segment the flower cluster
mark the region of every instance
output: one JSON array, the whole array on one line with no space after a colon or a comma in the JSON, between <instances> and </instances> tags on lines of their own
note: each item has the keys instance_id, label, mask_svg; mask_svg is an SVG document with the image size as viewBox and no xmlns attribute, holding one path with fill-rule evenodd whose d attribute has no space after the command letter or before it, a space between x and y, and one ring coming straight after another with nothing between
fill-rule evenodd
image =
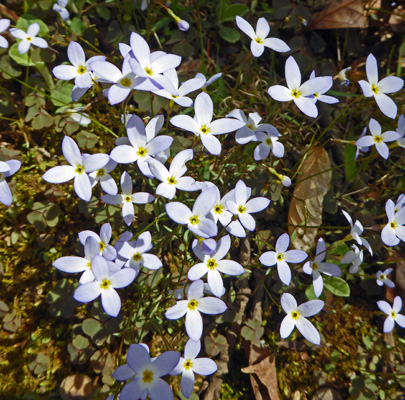
<instances>
[{"instance_id":1,"label":"flower cluster","mask_svg":"<svg viewBox=\"0 0 405 400\"><path fill-rule=\"evenodd\" d=\"M84 48L72 39L66 47L68 62L52 68L53 77L63 81L73 81L72 100L77 102L87 91L96 90L105 103L120 109L117 118L125 135L116 139L107 153L83 153L74 139L66 134L62 141L62 151L66 164L52 166L41 178L52 185L73 181L73 190L82 202L110 205L116 212L117 224L129 228L118 239L110 223L104 223L98 232L84 230L78 234L84 256L62 256L52 262L60 272L70 274L82 273L72 298L84 304L100 298L103 310L109 317L118 317L122 307L119 289L128 288L144 274L167 268L169 261L150 229L152 225L168 230L171 240L183 237L182 250L188 265L162 302L166 324L171 328L182 321L188 338L184 348L184 358L176 351L165 351L153 359L146 344L130 344L125 365L119 366L113 374L114 379L125 382L118 399L174 399L172 388L162 377L181 375L180 391L187 399L192 395L196 374L207 376L218 370L215 361L205 357L198 358L204 333L204 319L224 313L230 306L229 283L249 271L251 266L233 260L232 244L240 245L242 239L253 235L258 225L255 215L266 211L271 203L268 187L254 189L244 174L237 175L222 187L222 175L215 176L214 165L206 165L206 175L197 177L191 166L200 162L204 152L223 163L224 136L234 132L237 145L247 145L246 150L257 165L261 163L270 173L280 190L291 185L291 179L279 170L287 167L285 153L289 151L289 142L282 137L286 134L256 112L247 113L237 108L225 115L215 109L215 99L204 89L220 77L220 73L209 79L200 74L181 82L178 71L182 60L180 56L162 51L152 51L147 41L138 32L131 32L128 43L119 43L120 59L118 67L101 54L87 58ZM373 257L373 248L362 232L371 230L342 210L351 231L337 243L356 241L337 261L330 259L331 251L322 237L313 237L314 250L294 248L294 233L283 233L258 257L261 264L270 268L266 274L279 281L281 307L286 314L279 327L281 339L288 338L296 327L306 340L316 345L321 345L321 334L308 319L324 309L324 287L344 273L357 274L364 259L364 248L368 257ZM285 62L285 85L272 85L266 90L274 102L293 102L306 117L318 118L318 103L335 104L339 101L326 93L333 87L333 76L315 76L314 70L305 82L296 59L290 55ZM365 97L373 97L382 113L392 119L396 118L397 106L388 95L403 88L403 80L392 75L379 80L377 60L371 53L366 60L366 79L358 82ZM397 130L384 131L378 121L371 118L359 139L350 143L358 147L356 157L373 146L385 163L389 156L388 143L398 141L394 146L404 147L405 118L399 117ZM258 20L256 30L242 17L237 16L235 23L251 39L250 50L254 57L260 57L267 48L283 53L292 50L285 42L269 35L271 27L263 17ZM389 198L385 207L388 221L381 230L381 240L387 246L395 246L405 239L405 194L395 202ZM150 98L161 97L169 107L165 116L151 112L151 117L142 119L135 107L128 108L133 93L150 92ZM18 52L26 54L32 45L45 49L48 43L38 36L41 25L33 23L24 31L15 27L9 33L19 39ZM12 203L12 194L5 179L17 172L21 165L19 160L0 161L0 202L8 206ZM393 307L383 300L376 304L388 316L384 324L384 332L391 332L395 322L405 328L405 317L399 313L403 302L395 296ZM296 279L302 271L313 290L310 300L299 305L294 295L285 291L294 290ZM85 127L93 121L80 105L72 108L64 107L63 112ZM158 209L151 225L137 223L138 205ZM69 24L68 0L59 0L52 8L61 16L60 24ZM389 276L393 270L389 268L374 275L378 286L395 287ZM172 130L194 134L190 148L174 140ZM187 31L190 25L164 6L181 31ZM9 28L10 20L0 19L0 33ZM0 35L0 47L8 48L8 41Z\"/></svg>"}]
</instances>

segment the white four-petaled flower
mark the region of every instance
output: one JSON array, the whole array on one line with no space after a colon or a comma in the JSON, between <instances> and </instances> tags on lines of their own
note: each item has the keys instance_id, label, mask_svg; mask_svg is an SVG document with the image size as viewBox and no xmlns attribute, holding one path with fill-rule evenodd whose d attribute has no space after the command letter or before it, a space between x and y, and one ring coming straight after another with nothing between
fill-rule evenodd
<instances>
[{"instance_id":1,"label":"white four-petaled flower","mask_svg":"<svg viewBox=\"0 0 405 400\"><path fill-rule=\"evenodd\" d=\"M0 202L7 206L11 205L12 201L12 194L10 189L5 179L9 177L19 170L21 166L21 162L18 160L9 160L4 162L0 160Z\"/></svg>"},{"instance_id":2,"label":"white four-petaled flower","mask_svg":"<svg viewBox=\"0 0 405 400\"><path fill-rule=\"evenodd\" d=\"M383 286L384 284L388 287L392 288L396 286L395 285L388 277L388 275L394 270L391 268L387 268L384 272L380 270L376 273L376 282L379 286Z\"/></svg>"},{"instance_id":3,"label":"white four-petaled flower","mask_svg":"<svg viewBox=\"0 0 405 400\"><path fill-rule=\"evenodd\" d=\"M123 387L119 396L119 400L124 400L145 399L149 396L151 400L173 400L173 393L168 383L164 381L161 377L169 374L178 363L180 358L180 353L172 351L167 351L152 360L145 344L134 344L129 347L127 358L127 363L125 368L120 367L114 372L113 377L119 380L126 380L134 377L134 379Z\"/></svg>"},{"instance_id":4,"label":"white four-petaled flower","mask_svg":"<svg viewBox=\"0 0 405 400\"><path fill-rule=\"evenodd\" d=\"M405 328L405 316L399 313L402 307L402 301L399 295L394 298L393 306L391 307L388 302L383 300L376 302L381 311L388 315L384 323L383 330L386 333L391 332L393 329L396 321L401 327Z\"/></svg>"},{"instance_id":5,"label":"white four-petaled flower","mask_svg":"<svg viewBox=\"0 0 405 400\"><path fill-rule=\"evenodd\" d=\"M245 125L244 122L231 118L223 118L213 121L213 103L210 97L207 93L203 92L196 97L194 104L195 114L194 118L187 115L178 115L170 119L170 122L176 127L184 129L193 133L201 138L202 143L209 153L216 155L220 154L222 147L220 141L215 136L235 131Z\"/></svg>"},{"instance_id":6,"label":"white four-petaled flower","mask_svg":"<svg viewBox=\"0 0 405 400\"><path fill-rule=\"evenodd\" d=\"M375 119L371 118L369 124L369 128L371 135L366 135L357 140L355 144L360 147L365 147L375 145L377 152L385 159L387 159L389 154L389 149L385 142L391 142L401 138L400 133L393 131L388 131L383 133L380 125Z\"/></svg>"},{"instance_id":7,"label":"white four-petaled flower","mask_svg":"<svg viewBox=\"0 0 405 400\"><path fill-rule=\"evenodd\" d=\"M363 232L363 227L361 223L360 223L357 219L353 225L353 223L352 219L348 213L346 211L342 210L342 212L345 217L348 221L351 227L351 231L349 235L348 236L356 241L359 245L363 245L369 251L371 256L373 255L373 252L371 247L368 241L360 236Z\"/></svg>"},{"instance_id":8,"label":"white four-petaled flower","mask_svg":"<svg viewBox=\"0 0 405 400\"><path fill-rule=\"evenodd\" d=\"M401 240L405 242L405 207L401 207L396 213L395 208L395 204L390 198L386 203L385 209L388 218L388 222L382 230L381 234L381 238L384 243L388 246L394 246L398 244Z\"/></svg>"},{"instance_id":9,"label":"white four-petaled flower","mask_svg":"<svg viewBox=\"0 0 405 400\"><path fill-rule=\"evenodd\" d=\"M314 315L321 311L324 305L324 302L320 300L311 300L298 306L294 297L288 293L284 293L281 298L281 305L286 314L280 326L280 335L283 339L289 337L295 326L296 326L305 339L314 344L319 345L320 343L320 335L312 323L305 318Z\"/></svg>"},{"instance_id":10,"label":"white four-petaled flower","mask_svg":"<svg viewBox=\"0 0 405 400\"><path fill-rule=\"evenodd\" d=\"M102 168L108 163L110 157L106 154L94 154L86 157L81 154L79 148L74 140L68 136L65 136L62 142L62 151L65 158L71 165L69 166L57 166L52 168L41 177L46 181L52 183L64 183L74 178L74 189L79 198L86 201L90 201L92 192L92 185L89 177L87 174Z\"/></svg>"},{"instance_id":11,"label":"white four-petaled flower","mask_svg":"<svg viewBox=\"0 0 405 400\"><path fill-rule=\"evenodd\" d=\"M109 194L101 196L101 200L108 204L117 205L122 204L122 213L124 221L127 225L131 224L134 218L134 209L133 204L144 204L152 202L155 198L151 194L144 192L132 193L133 187L132 179L129 174L125 171L121 176L121 186L122 194L112 195Z\"/></svg>"},{"instance_id":12,"label":"white four-petaled flower","mask_svg":"<svg viewBox=\"0 0 405 400\"><path fill-rule=\"evenodd\" d=\"M326 246L324 241L321 237L318 241L316 249L316 253L314 261L307 261L303 267L303 271L308 274L313 276L313 286L316 297L320 296L323 290L323 279L321 273L329 276L338 277L341 273L341 269L336 265L332 263L324 262L326 255Z\"/></svg>"},{"instance_id":13,"label":"white four-petaled flower","mask_svg":"<svg viewBox=\"0 0 405 400\"><path fill-rule=\"evenodd\" d=\"M192 212L185 204L178 202L173 202L166 204L165 208L168 215L175 222L182 225L187 225L188 229L195 234L204 238L214 237L217 233L217 225L209 214L215 204L216 196L216 188L211 187L204 190L197 198L193 206Z\"/></svg>"},{"instance_id":14,"label":"white four-petaled flower","mask_svg":"<svg viewBox=\"0 0 405 400\"><path fill-rule=\"evenodd\" d=\"M0 33L4 32L9 26L10 24L10 20L8 19L0 19ZM8 48L8 43L6 39L2 36L0 36L0 47L4 48Z\"/></svg>"},{"instance_id":15,"label":"white four-petaled flower","mask_svg":"<svg viewBox=\"0 0 405 400\"><path fill-rule=\"evenodd\" d=\"M54 67L52 71L56 78L63 80L68 80L75 79L75 85L80 89L88 88L93 84L92 80L93 78L90 65L92 62L105 60L105 56L95 56L86 61L85 54L81 45L77 42L71 41L67 48L68 59L72 65L61 65Z\"/></svg>"},{"instance_id":16,"label":"white four-petaled flower","mask_svg":"<svg viewBox=\"0 0 405 400\"><path fill-rule=\"evenodd\" d=\"M126 287L135 279L136 274L134 270L129 268L117 269L112 270L106 260L101 255L95 255L91 263L91 269L94 275L95 279L94 281L82 284L74 291L74 299L80 302L89 302L94 300L101 295L101 300L103 308L108 315L115 317L118 315L121 308L121 300L115 289Z\"/></svg>"},{"instance_id":17,"label":"white four-petaled flower","mask_svg":"<svg viewBox=\"0 0 405 400\"><path fill-rule=\"evenodd\" d=\"M196 239L193 243L193 250L196 255L202 262L195 265L188 271L188 278L193 281L197 280L207 274L207 280L211 291L215 296L220 297L223 295L224 290L223 281L220 273L228 274L233 276L242 274L245 272L243 267L237 262L230 260L223 260L229 251L231 244L231 240L229 235L226 235L219 240L215 251L208 255L203 253L201 243Z\"/></svg>"},{"instance_id":18,"label":"white four-petaled flower","mask_svg":"<svg viewBox=\"0 0 405 400\"><path fill-rule=\"evenodd\" d=\"M100 251L100 255L102 255L106 260L111 261L115 261L117 254L116 249L111 245L109 243L111 239L112 235L112 229L110 223L106 223L102 225L100 231L100 235L99 235L92 231L88 230L83 231L78 234L81 244L85 245L86 241L89 236L93 237L99 245Z\"/></svg>"},{"instance_id":19,"label":"white four-petaled flower","mask_svg":"<svg viewBox=\"0 0 405 400\"><path fill-rule=\"evenodd\" d=\"M280 39L276 38L267 38L270 31L270 26L264 17L258 19L255 32L253 28L246 20L239 16L236 16L236 23L239 28L252 39L250 48L254 57L260 57L264 51L265 47L270 48L278 52L285 52L290 51L290 47L286 43Z\"/></svg>"},{"instance_id":20,"label":"white four-petaled flower","mask_svg":"<svg viewBox=\"0 0 405 400\"><path fill-rule=\"evenodd\" d=\"M274 100L284 102L293 100L294 102L301 111L308 116L314 118L318 116L318 110L314 102L308 97L316 93L323 93L331 87L332 77L328 76L318 77L309 80L301 84L301 73L298 64L291 55L287 60L285 66L285 73L287 88L280 85L271 86L268 90L269 94Z\"/></svg>"},{"instance_id":21,"label":"white four-petaled flower","mask_svg":"<svg viewBox=\"0 0 405 400\"><path fill-rule=\"evenodd\" d=\"M258 197L248 200L250 196L251 192L243 181L239 180L236 184L234 194L235 198L226 201L226 205L228 209L233 215L237 216L241 224L248 230L252 231L256 228L256 223L254 219L250 214L262 211L270 204L270 200L266 198L262 197Z\"/></svg>"},{"instance_id":22,"label":"white four-petaled flower","mask_svg":"<svg viewBox=\"0 0 405 400\"><path fill-rule=\"evenodd\" d=\"M184 358L181 356L179 362L175 368L171 371L170 375L177 375L182 374L180 388L184 397L188 398L192 395L195 380L194 373L205 376L216 372L217 368L216 363L212 360L208 358L197 358L198 355L201 349L201 342L189 339L186 344L184 351Z\"/></svg>"},{"instance_id":23,"label":"white four-petaled flower","mask_svg":"<svg viewBox=\"0 0 405 400\"><path fill-rule=\"evenodd\" d=\"M18 50L20 54L25 54L30 48L31 44L37 46L41 48L47 48L48 46L47 42L43 39L35 36L40 32L40 25L37 23L33 23L27 28L27 32L17 28L10 28L10 34L15 37L21 40L18 46Z\"/></svg>"},{"instance_id":24,"label":"white four-petaled flower","mask_svg":"<svg viewBox=\"0 0 405 400\"><path fill-rule=\"evenodd\" d=\"M130 144L121 144L113 149L110 155L111 158L118 163L131 163L136 161L139 168L144 175L151 178L154 177L149 168L147 161L151 157L168 149L173 141L173 138L166 135L158 136L148 140L146 129L142 120L136 115L132 115L129 120L126 126L127 134Z\"/></svg>"},{"instance_id":25,"label":"white four-petaled flower","mask_svg":"<svg viewBox=\"0 0 405 400\"><path fill-rule=\"evenodd\" d=\"M277 269L280 279L285 285L289 285L291 281L291 271L288 263L299 263L303 261L308 257L307 253L301 250L287 250L289 246L290 240L289 236L286 232L278 238L275 247L275 251L270 251L263 253L259 259L261 263L267 266L272 266L277 264Z\"/></svg>"},{"instance_id":26,"label":"white four-petaled flower","mask_svg":"<svg viewBox=\"0 0 405 400\"><path fill-rule=\"evenodd\" d=\"M119 251L119 255L124 259L128 260L124 266L133 268L138 275L141 265L151 270L156 270L162 267L162 263L159 258L155 255L147 253L152 247L152 238L150 232L146 231L139 235L136 241L128 242L124 242L122 246Z\"/></svg>"},{"instance_id":27,"label":"white four-petaled flower","mask_svg":"<svg viewBox=\"0 0 405 400\"><path fill-rule=\"evenodd\" d=\"M378 67L376 58L370 53L366 61L366 71L368 82L362 79L358 82L361 87L365 97L370 97L374 96L376 102L382 113L391 118L395 118L397 114L397 107L394 101L389 97L386 94L397 92L403 87L404 83L403 79L393 76L386 77L379 81L378 78Z\"/></svg>"},{"instance_id":28,"label":"white four-petaled flower","mask_svg":"<svg viewBox=\"0 0 405 400\"><path fill-rule=\"evenodd\" d=\"M226 311L227 307L223 301L215 297L203 297L204 293L204 284L202 280L197 280L189 286L187 294L187 300L181 300L177 302L178 303L168 309L165 314L166 318L174 320L174 319L178 319L186 315L185 322L186 331L189 338L196 341L201 338L203 330L203 321L200 313L211 314L220 314Z\"/></svg>"}]
</instances>

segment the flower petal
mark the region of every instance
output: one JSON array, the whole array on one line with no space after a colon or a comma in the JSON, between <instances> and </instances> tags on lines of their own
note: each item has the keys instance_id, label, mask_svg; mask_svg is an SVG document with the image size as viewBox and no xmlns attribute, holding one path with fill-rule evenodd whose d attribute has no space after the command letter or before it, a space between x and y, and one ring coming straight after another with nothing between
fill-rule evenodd
<instances>
[{"instance_id":1,"label":"flower petal","mask_svg":"<svg viewBox=\"0 0 405 400\"><path fill-rule=\"evenodd\" d=\"M311 322L304 318L299 318L296 322L297 329L299 330L306 340L307 340L314 344L319 345L320 343L320 337L319 333Z\"/></svg>"}]
</instances>

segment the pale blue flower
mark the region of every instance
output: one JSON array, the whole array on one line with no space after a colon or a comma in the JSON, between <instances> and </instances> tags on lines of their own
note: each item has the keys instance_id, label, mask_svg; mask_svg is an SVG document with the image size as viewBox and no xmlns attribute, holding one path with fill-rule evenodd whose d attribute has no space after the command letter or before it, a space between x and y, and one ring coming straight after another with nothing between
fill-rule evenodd
<instances>
[{"instance_id":1,"label":"pale blue flower","mask_svg":"<svg viewBox=\"0 0 405 400\"><path fill-rule=\"evenodd\" d=\"M30 48L31 44L41 48L47 48L48 46L47 42L43 39L35 36L40 32L40 27L38 23L33 23L27 28L27 32L17 28L10 28L10 34L15 37L21 40L18 46L18 50L20 54L25 54Z\"/></svg>"},{"instance_id":2,"label":"pale blue flower","mask_svg":"<svg viewBox=\"0 0 405 400\"><path fill-rule=\"evenodd\" d=\"M320 343L320 337L319 333L311 322L306 319L306 318L314 315L321 311L324 305L324 302L320 300L311 300L298 306L294 296L288 293L284 293L281 298L281 305L286 314L280 326L280 336L284 339L290 336L295 326L305 338L305 339L314 344L319 345Z\"/></svg>"}]
</instances>

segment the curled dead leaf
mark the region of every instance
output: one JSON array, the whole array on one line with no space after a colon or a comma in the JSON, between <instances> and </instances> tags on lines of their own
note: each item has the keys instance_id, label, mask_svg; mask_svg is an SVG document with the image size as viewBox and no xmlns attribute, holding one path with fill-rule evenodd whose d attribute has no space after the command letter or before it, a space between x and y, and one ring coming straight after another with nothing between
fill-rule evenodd
<instances>
[{"instance_id":1,"label":"curled dead leaf","mask_svg":"<svg viewBox=\"0 0 405 400\"><path fill-rule=\"evenodd\" d=\"M289 233L291 237L291 242L294 247L308 252L313 246L317 233L317 226L321 225L322 221L323 200L325 195L329 190L332 175L331 170L331 165L328 153L322 146L309 151L308 155L302 164L299 171L301 174L298 182L295 188L289 209L288 219L289 227Z\"/></svg>"},{"instance_id":2,"label":"curled dead leaf","mask_svg":"<svg viewBox=\"0 0 405 400\"><path fill-rule=\"evenodd\" d=\"M241 369L245 373L249 373L253 390L255 395L255 400L280 400L278 392L277 375L275 363L275 354L270 354L269 349L259 347L251 343L249 351L249 366Z\"/></svg>"},{"instance_id":3,"label":"curled dead leaf","mask_svg":"<svg viewBox=\"0 0 405 400\"><path fill-rule=\"evenodd\" d=\"M365 9L365 2L361 0L333 0L328 2L323 10L313 15L306 29L329 29L352 28L366 28L368 25L367 15ZM371 3L376 3L375 0ZM372 6L376 8L376 5Z\"/></svg>"}]
</instances>

